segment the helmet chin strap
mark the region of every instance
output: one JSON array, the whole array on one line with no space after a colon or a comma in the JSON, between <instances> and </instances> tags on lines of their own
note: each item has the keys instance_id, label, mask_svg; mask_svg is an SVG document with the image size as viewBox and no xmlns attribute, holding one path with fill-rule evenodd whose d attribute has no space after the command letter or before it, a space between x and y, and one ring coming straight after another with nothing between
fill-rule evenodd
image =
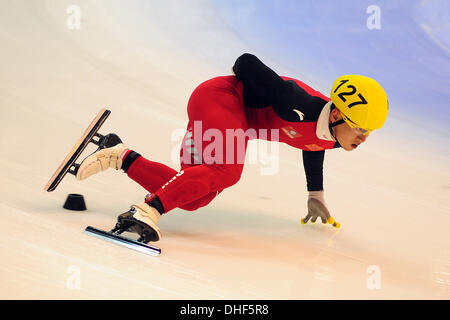
<instances>
[{"instance_id":1,"label":"helmet chin strap","mask_svg":"<svg viewBox=\"0 0 450 320\"><path fill-rule=\"evenodd\" d=\"M333 123L329 123L329 128L330 132L334 138L336 141L337 139L334 132L333 127L334 127L341 124L345 122L344 119L340 119L342 120L339 120Z\"/></svg>"}]
</instances>

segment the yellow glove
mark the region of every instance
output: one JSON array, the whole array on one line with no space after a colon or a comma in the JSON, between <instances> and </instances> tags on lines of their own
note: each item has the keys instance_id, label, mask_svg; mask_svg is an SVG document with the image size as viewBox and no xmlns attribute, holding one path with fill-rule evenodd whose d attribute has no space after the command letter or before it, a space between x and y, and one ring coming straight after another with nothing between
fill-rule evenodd
<instances>
[{"instance_id":1,"label":"yellow glove","mask_svg":"<svg viewBox=\"0 0 450 320\"><path fill-rule=\"evenodd\" d=\"M305 218L301 218L301 224L305 224L311 219L312 224L313 222L314 224L319 216L324 224L328 223L333 225L333 227L340 228L340 223L335 221L331 216L327 208L323 202L315 198L310 197L307 203L308 209L308 213Z\"/></svg>"}]
</instances>

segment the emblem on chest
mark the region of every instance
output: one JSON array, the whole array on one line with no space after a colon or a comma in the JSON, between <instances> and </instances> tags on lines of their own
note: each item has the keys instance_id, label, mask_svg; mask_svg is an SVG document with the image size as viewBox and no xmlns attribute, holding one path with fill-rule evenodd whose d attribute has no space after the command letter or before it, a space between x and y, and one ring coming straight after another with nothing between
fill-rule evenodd
<instances>
[{"instance_id":1,"label":"emblem on chest","mask_svg":"<svg viewBox=\"0 0 450 320\"><path fill-rule=\"evenodd\" d=\"M290 138L293 139L302 137L302 134L298 133L296 129L291 126L287 126L280 129Z\"/></svg>"}]
</instances>

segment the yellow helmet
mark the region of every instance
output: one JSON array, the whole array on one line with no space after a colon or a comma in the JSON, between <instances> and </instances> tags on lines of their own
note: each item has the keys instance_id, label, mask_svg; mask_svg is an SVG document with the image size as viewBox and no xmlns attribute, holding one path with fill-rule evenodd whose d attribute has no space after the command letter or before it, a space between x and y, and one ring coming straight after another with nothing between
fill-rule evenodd
<instances>
[{"instance_id":1,"label":"yellow helmet","mask_svg":"<svg viewBox=\"0 0 450 320\"><path fill-rule=\"evenodd\" d=\"M368 131L372 131L380 128L384 125L388 111L388 101L386 93L380 85L374 80L365 76L355 75L345 75L338 78L334 83L332 88L330 97L336 108L340 110L344 120L351 128L358 127Z\"/></svg>"}]
</instances>

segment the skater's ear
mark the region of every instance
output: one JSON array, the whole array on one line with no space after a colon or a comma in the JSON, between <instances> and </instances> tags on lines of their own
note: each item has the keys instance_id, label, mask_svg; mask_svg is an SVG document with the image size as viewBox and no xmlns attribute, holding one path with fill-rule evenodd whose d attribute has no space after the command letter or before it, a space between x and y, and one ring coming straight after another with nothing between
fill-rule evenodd
<instances>
[{"instance_id":1,"label":"skater's ear","mask_svg":"<svg viewBox=\"0 0 450 320\"><path fill-rule=\"evenodd\" d=\"M339 120L344 119L343 118L340 112L337 108L335 108L330 112L330 116L329 119L331 123L333 123L339 121Z\"/></svg>"}]
</instances>

